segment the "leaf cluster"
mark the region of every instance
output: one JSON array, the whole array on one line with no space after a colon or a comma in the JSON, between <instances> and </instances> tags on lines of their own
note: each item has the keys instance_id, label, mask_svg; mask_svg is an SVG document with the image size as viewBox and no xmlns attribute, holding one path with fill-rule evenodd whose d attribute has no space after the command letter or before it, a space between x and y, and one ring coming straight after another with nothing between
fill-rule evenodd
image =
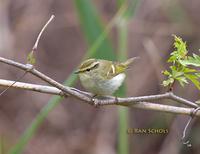
<instances>
[{"instance_id":1,"label":"leaf cluster","mask_svg":"<svg viewBox=\"0 0 200 154\"><path fill-rule=\"evenodd\" d=\"M200 84L199 80L200 76L200 72L199 72L198 68L200 65L200 56L197 55L193 53L192 56L188 56L187 44L181 38L176 36L177 35L173 35L174 37L174 50L170 55L169 60L168 58L167 62L172 64L169 66L169 70L166 70L162 72L166 77L167 75L167 79L162 82L163 86L167 86L171 89L173 85L176 80L182 87L183 85L190 83L187 81L191 81L200 91Z\"/></svg>"}]
</instances>

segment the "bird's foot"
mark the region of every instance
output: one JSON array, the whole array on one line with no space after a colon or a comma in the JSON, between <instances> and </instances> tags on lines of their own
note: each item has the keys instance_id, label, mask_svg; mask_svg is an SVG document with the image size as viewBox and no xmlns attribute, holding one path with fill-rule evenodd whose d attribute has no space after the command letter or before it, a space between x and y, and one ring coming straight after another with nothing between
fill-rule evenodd
<instances>
[{"instance_id":1,"label":"bird's foot","mask_svg":"<svg viewBox=\"0 0 200 154\"><path fill-rule=\"evenodd\" d=\"M98 99L95 98L99 95L94 94L91 99L92 99L92 101L94 105L94 107L97 107L95 108L99 107Z\"/></svg>"}]
</instances>

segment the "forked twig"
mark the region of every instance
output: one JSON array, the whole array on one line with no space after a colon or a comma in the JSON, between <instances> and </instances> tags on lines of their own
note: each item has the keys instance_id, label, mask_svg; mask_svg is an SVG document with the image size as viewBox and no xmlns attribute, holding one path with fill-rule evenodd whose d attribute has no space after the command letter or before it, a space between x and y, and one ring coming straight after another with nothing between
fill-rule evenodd
<instances>
[{"instance_id":1,"label":"forked twig","mask_svg":"<svg viewBox=\"0 0 200 154\"><path fill-rule=\"evenodd\" d=\"M181 140L182 140L183 144L187 145L187 147L191 147L192 145L189 140L184 141L186 137L186 133L190 124L197 112L198 111L200 110L200 107L195 108L191 113L191 116L186 125L185 126Z\"/></svg>"},{"instance_id":2,"label":"forked twig","mask_svg":"<svg viewBox=\"0 0 200 154\"><path fill-rule=\"evenodd\" d=\"M43 27L38 36L37 37L36 41L33 47L31 52L32 52L33 55L33 52L37 50L38 44L41 37L41 36L48 25L53 19L55 17L53 14ZM0 97L1 96L11 87L15 84L16 84L16 82L20 81L32 68L33 70L33 65L32 64L28 64L28 63L27 61L27 65L28 67L26 71L25 69L25 73L24 71L23 75L16 79L17 80L13 82L13 83L0 93Z\"/></svg>"}]
</instances>

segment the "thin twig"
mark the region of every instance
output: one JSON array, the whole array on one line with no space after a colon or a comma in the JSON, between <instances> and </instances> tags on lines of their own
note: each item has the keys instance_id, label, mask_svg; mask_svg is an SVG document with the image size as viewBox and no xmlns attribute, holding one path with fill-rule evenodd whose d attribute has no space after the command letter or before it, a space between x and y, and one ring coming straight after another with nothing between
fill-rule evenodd
<instances>
[{"instance_id":1,"label":"thin twig","mask_svg":"<svg viewBox=\"0 0 200 154\"><path fill-rule=\"evenodd\" d=\"M39 41L44 31L48 25L54 18L56 16L52 15L51 16L49 20L48 20L41 30L38 36L34 45L32 49L32 52L36 51L38 46Z\"/></svg>"},{"instance_id":2,"label":"thin twig","mask_svg":"<svg viewBox=\"0 0 200 154\"><path fill-rule=\"evenodd\" d=\"M22 76L19 77L16 81L12 81L12 83L5 89L0 93L0 96L2 96L9 88L14 86L14 84L18 82L19 80L20 82L20 78L21 79L25 76L27 72L24 72Z\"/></svg>"},{"instance_id":3,"label":"thin twig","mask_svg":"<svg viewBox=\"0 0 200 154\"><path fill-rule=\"evenodd\" d=\"M181 139L183 143L184 144L188 146L186 147L191 147L191 144L189 140L185 141L184 141L186 136L186 132L189 126L189 125L191 122L193 118L194 117L190 117L190 118L185 126L184 131L183 129L183 134Z\"/></svg>"},{"instance_id":4,"label":"thin twig","mask_svg":"<svg viewBox=\"0 0 200 154\"><path fill-rule=\"evenodd\" d=\"M33 47L31 52L33 53L33 52L37 50L38 44L40 39L43 32L51 21L52 21L55 16L53 15L52 15L45 25L43 27L39 34ZM33 66L29 64L27 64L27 68L23 74L22 76L21 76L8 87L0 93L0 97L1 96L11 87L17 82L21 80L32 68L33 70Z\"/></svg>"},{"instance_id":5,"label":"thin twig","mask_svg":"<svg viewBox=\"0 0 200 154\"><path fill-rule=\"evenodd\" d=\"M182 139L183 143L184 144L188 146L186 147L191 147L192 145L189 140L185 141L184 141L186 137L186 133L190 124L197 112L198 111L200 110L200 107L195 108L191 113L191 116L186 125L185 126L182 137L181 141Z\"/></svg>"}]
</instances>

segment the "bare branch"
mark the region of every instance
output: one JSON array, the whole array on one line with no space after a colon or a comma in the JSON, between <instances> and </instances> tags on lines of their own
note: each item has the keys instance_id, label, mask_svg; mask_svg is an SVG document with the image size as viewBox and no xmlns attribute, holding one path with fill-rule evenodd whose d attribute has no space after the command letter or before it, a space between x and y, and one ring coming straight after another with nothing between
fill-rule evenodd
<instances>
[{"instance_id":1,"label":"bare branch","mask_svg":"<svg viewBox=\"0 0 200 154\"><path fill-rule=\"evenodd\" d=\"M98 104L102 106L105 105L118 105L127 106L135 108L139 108L141 109L158 111L170 113L179 114L191 115L191 114L194 110L194 108L177 107L169 105L165 105L147 102L141 101L149 98L149 101L155 100L159 98L160 100L163 99L167 98L166 96L170 95L167 93L168 94L155 95L138 97L132 97L132 100L135 98L138 102L135 101L127 103L122 101L124 98L118 98L122 103L117 102L104 104L106 103L102 103ZM13 88L18 88L26 90L34 91L38 92L43 93L58 95L68 97L62 91L54 87L41 85L32 84L19 82L16 82L15 85L12 85ZM4 80L0 79L0 86L4 86L6 87L10 86L13 82L14 81ZM200 112L197 113L196 116L200 116ZM111 101L113 98L114 97L110 97ZM101 100L101 102L105 101L103 100ZM85 93L85 92L83 93L88 94L90 93ZM80 92L83 92L81 91L77 90ZM127 99L129 99L130 98L125 98Z\"/></svg>"},{"instance_id":2,"label":"bare branch","mask_svg":"<svg viewBox=\"0 0 200 154\"><path fill-rule=\"evenodd\" d=\"M33 84L20 82L16 82L13 86L13 83L12 85L13 81L0 79L0 86L7 87L8 87L12 86L12 88L16 88L26 90L34 91L42 93L51 94L55 95L66 96L62 91L54 87L42 85Z\"/></svg>"},{"instance_id":3,"label":"bare branch","mask_svg":"<svg viewBox=\"0 0 200 154\"><path fill-rule=\"evenodd\" d=\"M68 94L73 96L79 99L87 102L91 102L91 104L93 104L91 100L91 96L83 94L85 92L81 93L80 94L79 90L72 90L75 88L71 88L63 85L59 83L47 76L33 68L33 69L30 70L30 66L29 65L25 65L11 60L0 57L0 62L6 63L6 64L14 66L25 71L29 70L29 74L30 73L36 76L44 81L45 81L51 85L61 90L66 94L68 95Z\"/></svg>"},{"instance_id":4,"label":"bare branch","mask_svg":"<svg viewBox=\"0 0 200 154\"><path fill-rule=\"evenodd\" d=\"M168 105L158 104L147 102L138 102L136 103L131 106L128 107L130 107L143 109L148 110L158 111L171 113L180 114L191 115L191 114L194 110L196 108L189 108L179 107ZM196 116L200 116L200 112L198 112L194 115Z\"/></svg>"},{"instance_id":5,"label":"bare branch","mask_svg":"<svg viewBox=\"0 0 200 154\"><path fill-rule=\"evenodd\" d=\"M73 96L79 99L87 102L91 104L95 104L94 103L92 100L92 94L84 92L79 91L81 90L77 90L74 88L68 87L61 84L52 79L44 74L40 72L34 68L30 69L30 66L26 64L26 65L20 63L7 59L0 57L0 62L8 64L16 67L25 71L29 70L29 74L30 73L45 81L54 87L58 88L59 89L65 93L65 94ZM194 108L198 107L198 105L192 102L185 99L179 97L175 95L171 92L163 94L147 96L137 97L122 98L118 98L116 103L116 99L114 97L110 97L110 99L103 100L97 99L95 99L95 103L99 104L100 105L110 105L118 103L126 103L126 104L134 102L147 101L152 101L162 99L164 98L171 99Z\"/></svg>"},{"instance_id":6,"label":"bare branch","mask_svg":"<svg viewBox=\"0 0 200 154\"><path fill-rule=\"evenodd\" d=\"M65 93L65 94L73 96L79 99L87 102L91 104L95 104L94 103L91 96L93 95L90 93L83 92L74 88L68 87L61 84L52 79L44 74L33 68L31 70L29 65L25 65L11 60L0 57L0 62L17 67L18 68L26 71L29 70L29 74L30 73L45 81L54 87L58 88L59 89ZM110 99L103 100L97 99L95 99L95 103L99 104L100 105L110 105L120 103L124 103L126 104L135 102L146 101L152 101L161 99L165 98L166 99L171 99L186 105L194 108L198 107L198 105L192 102L185 99L179 97L175 95L171 92L165 94L146 96L138 97L120 98L117 99L117 103L115 97L109 97Z\"/></svg>"},{"instance_id":7,"label":"bare branch","mask_svg":"<svg viewBox=\"0 0 200 154\"><path fill-rule=\"evenodd\" d=\"M27 72L24 72L22 76L19 77L16 81L12 81L12 83L5 89L0 93L0 96L2 96L9 88L14 86L14 84L25 76Z\"/></svg>"},{"instance_id":8,"label":"bare branch","mask_svg":"<svg viewBox=\"0 0 200 154\"><path fill-rule=\"evenodd\" d=\"M150 101L155 101L163 99L170 99L180 103L194 108L198 107L198 105L197 104L190 101L182 98L178 96L177 96L171 92L166 92L168 93L153 95L145 96L135 97L121 98L117 98L117 104L118 103L132 104L132 102ZM115 103L116 101L115 99L110 99L106 100L102 100L98 103L105 105L109 105Z\"/></svg>"}]
</instances>

